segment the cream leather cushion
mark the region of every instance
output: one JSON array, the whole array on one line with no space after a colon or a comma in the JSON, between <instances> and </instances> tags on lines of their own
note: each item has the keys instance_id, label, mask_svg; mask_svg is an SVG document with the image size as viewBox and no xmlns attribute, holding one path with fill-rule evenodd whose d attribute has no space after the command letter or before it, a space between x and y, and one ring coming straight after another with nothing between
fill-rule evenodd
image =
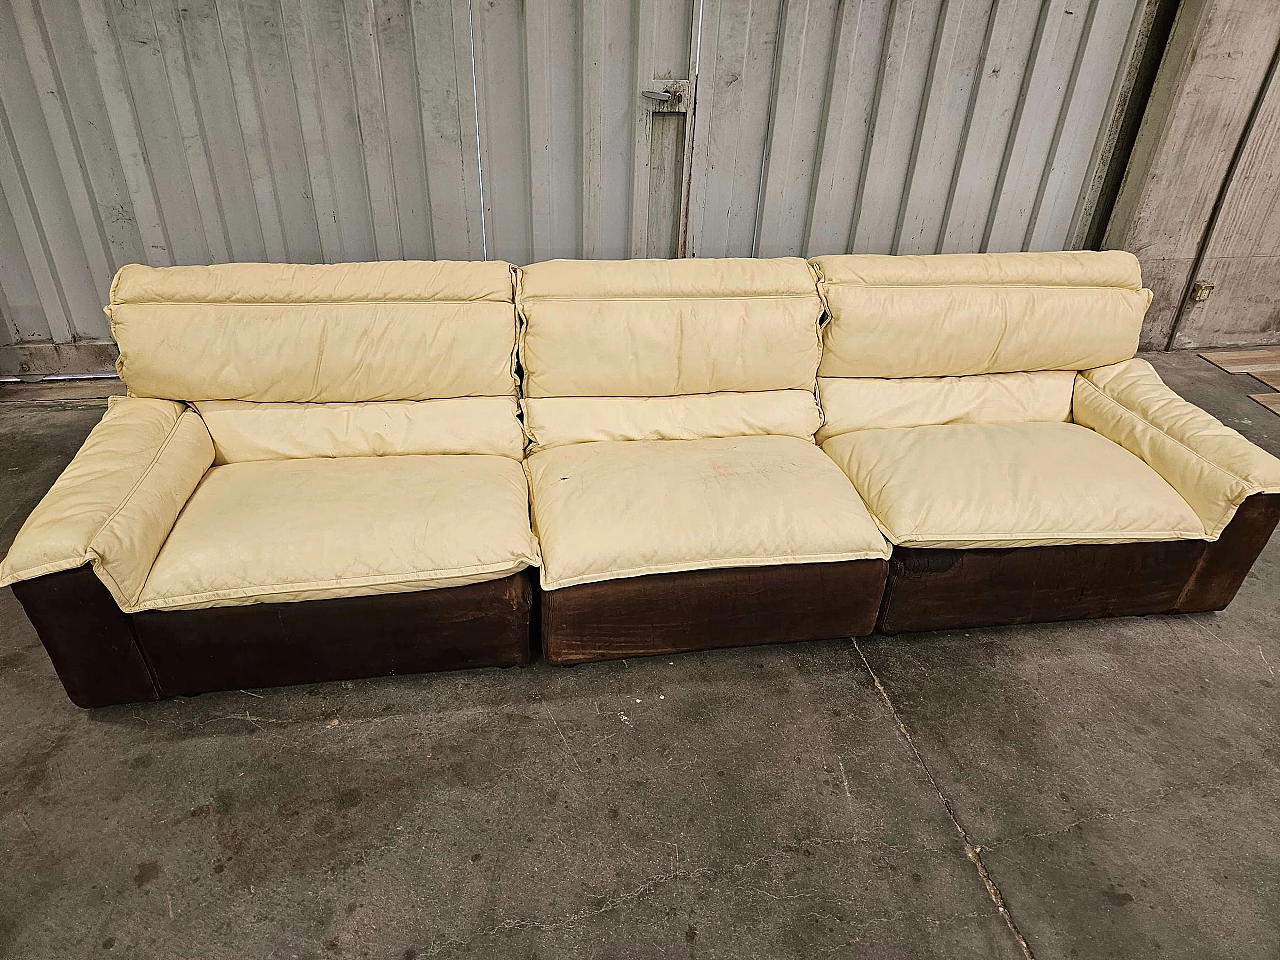
<instances>
[{"instance_id":1,"label":"cream leather cushion","mask_svg":"<svg viewBox=\"0 0 1280 960\"><path fill-rule=\"evenodd\" d=\"M1043 370L1076 370L1132 358L1151 294L1142 288L1139 263L1130 252L1072 252L900 256L856 255L815 258L830 319L825 329L820 377L942 377Z\"/></svg>"},{"instance_id":2,"label":"cream leather cushion","mask_svg":"<svg viewBox=\"0 0 1280 960\"><path fill-rule=\"evenodd\" d=\"M883 532L893 543L914 547L983 548L1205 538L1204 527L1186 501L1151 468L1123 448L1079 424L1043 423L957 424L857 431L828 440L822 447L849 475Z\"/></svg>"},{"instance_id":3,"label":"cream leather cushion","mask_svg":"<svg viewBox=\"0 0 1280 960\"><path fill-rule=\"evenodd\" d=\"M713 568L756 566L887 557L889 551L866 509L841 471L808 440L772 436L680 441L595 442L564 446L536 453L525 462L531 481L535 527L543 549L542 585L546 589L647 574Z\"/></svg>"},{"instance_id":4,"label":"cream leather cushion","mask_svg":"<svg viewBox=\"0 0 1280 960\"><path fill-rule=\"evenodd\" d=\"M241 400L265 402L352 402L516 395L513 360L517 328L511 265L496 261L477 263L407 261L321 265L227 264L157 268L128 264L116 275L107 312L121 353L116 367L132 395L182 400Z\"/></svg>"},{"instance_id":5,"label":"cream leather cushion","mask_svg":"<svg viewBox=\"0 0 1280 960\"><path fill-rule=\"evenodd\" d=\"M513 397L476 398L352 403L257 403L245 401L198 401L194 403L214 442L217 464L249 460L296 459L315 457L457 454L487 454L522 459L525 439L517 414L517 400Z\"/></svg>"},{"instance_id":6,"label":"cream leather cushion","mask_svg":"<svg viewBox=\"0 0 1280 960\"><path fill-rule=\"evenodd\" d=\"M726 392L684 397L530 398L522 401L526 430L536 449L581 442L643 440L689 440L748 435L783 435L810 439L822 423L822 416L812 391L787 390L752 393Z\"/></svg>"},{"instance_id":7,"label":"cream leather cushion","mask_svg":"<svg viewBox=\"0 0 1280 960\"><path fill-rule=\"evenodd\" d=\"M825 422L815 437L819 443L851 430L973 422L1071 421L1075 371L1043 371L950 377L886 379L874 378L818 378L818 382Z\"/></svg>"},{"instance_id":8,"label":"cream leather cushion","mask_svg":"<svg viewBox=\"0 0 1280 960\"><path fill-rule=\"evenodd\" d=\"M821 350L818 328L823 306L807 263L798 258L728 259L596 261L552 261L521 268L517 302L526 322L522 347L526 396L642 397L812 388Z\"/></svg>"},{"instance_id":9,"label":"cream leather cushion","mask_svg":"<svg viewBox=\"0 0 1280 960\"><path fill-rule=\"evenodd\" d=\"M819 325L823 307L808 264L799 258L741 259L594 261L552 261L520 269L516 302L525 321L521 347L527 422L535 447L606 440L691 439L783 433L810 438L821 420L813 384L821 352Z\"/></svg>"},{"instance_id":10,"label":"cream leather cushion","mask_svg":"<svg viewBox=\"0 0 1280 960\"><path fill-rule=\"evenodd\" d=\"M156 559L141 596L142 609L175 609L425 590L502 578L537 562L538 552L529 527L527 485L519 462L503 457L473 455L281 460L235 463L212 468L193 494Z\"/></svg>"}]
</instances>

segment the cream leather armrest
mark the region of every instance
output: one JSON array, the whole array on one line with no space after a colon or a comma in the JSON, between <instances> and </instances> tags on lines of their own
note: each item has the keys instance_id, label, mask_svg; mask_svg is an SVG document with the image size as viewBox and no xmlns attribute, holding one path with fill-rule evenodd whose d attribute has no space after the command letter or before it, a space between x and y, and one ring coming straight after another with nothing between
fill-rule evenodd
<instances>
[{"instance_id":1,"label":"cream leather armrest","mask_svg":"<svg viewBox=\"0 0 1280 960\"><path fill-rule=\"evenodd\" d=\"M1216 540L1247 496L1259 493L1280 493L1280 461L1169 389L1146 360L1133 359L1083 371L1076 378L1073 401L1074 420L1126 448L1156 470L1192 507L1203 523L1208 540Z\"/></svg>"},{"instance_id":2,"label":"cream leather armrest","mask_svg":"<svg viewBox=\"0 0 1280 960\"><path fill-rule=\"evenodd\" d=\"M125 397L112 398L106 414L19 531L8 556L0 564L0 586L92 563L96 573L124 611L132 610L158 553L186 502L213 461L215 448L199 415L174 401Z\"/></svg>"}]
</instances>

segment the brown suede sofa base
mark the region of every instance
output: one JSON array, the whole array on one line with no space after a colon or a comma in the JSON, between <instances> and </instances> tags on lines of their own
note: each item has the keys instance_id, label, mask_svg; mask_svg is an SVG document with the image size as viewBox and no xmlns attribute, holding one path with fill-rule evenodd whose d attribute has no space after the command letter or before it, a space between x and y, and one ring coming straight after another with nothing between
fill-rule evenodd
<instances>
[{"instance_id":1,"label":"brown suede sofa base","mask_svg":"<svg viewBox=\"0 0 1280 960\"><path fill-rule=\"evenodd\" d=\"M219 691L485 667L524 665L530 662L530 635L534 590L528 570L503 579L428 591L172 611L123 612L89 566L18 582L12 587L42 641L71 700L80 707L94 707Z\"/></svg>"},{"instance_id":2,"label":"brown suede sofa base","mask_svg":"<svg viewBox=\"0 0 1280 960\"><path fill-rule=\"evenodd\" d=\"M1249 496L1219 540L955 550L894 548L891 560L699 571L626 578L539 593L542 646L548 663L563 664L780 642L1025 624L1030 623L1223 610L1233 599L1280 521L1280 494Z\"/></svg>"},{"instance_id":3,"label":"brown suede sofa base","mask_svg":"<svg viewBox=\"0 0 1280 960\"><path fill-rule=\"evenodd\" d=\"M1233 599L1280 520L1280 494L1248 497L1219 540L976 550L895 549L891 559L705 570L613 580L544 592L534 588L530 571L480 584L414 593L124 614L88 566L16 583L12 587L40 637L72 702L85 708L220 691L528 663L535 605L546 661L561 664L781 642L1108 617L1223 610Z\"/></svg>"},{"instance_id":4,"label":"brown suede sofa base","mask_svg":"<svg viewBox=\"0 0 1280 960\"><path fill-rule=\"evenodd\" d=\"M1280 520L1280 494L1257 494L1246 499L1217 542L1191 540L1121 544L1027 547L1000 549L914 549L895 547L889 562L887 583L876 626L877 632L888 634L1138 615L1219 611L1232 601Z\"/></svg>"},{"instance_id":5,"label":"brown suede sofa base","mask_svg":"<svg viewBox=\"0 0 1280 960\"><path fill-rule=\"evenodd\" d=\"M540 592L542 652L549 663L564 664L730 647L868 635L874 629L889 565L883 560L857 560L841 562L792 564L758 567L713 569L616 579Z\"/></svg>"}]
</instances>

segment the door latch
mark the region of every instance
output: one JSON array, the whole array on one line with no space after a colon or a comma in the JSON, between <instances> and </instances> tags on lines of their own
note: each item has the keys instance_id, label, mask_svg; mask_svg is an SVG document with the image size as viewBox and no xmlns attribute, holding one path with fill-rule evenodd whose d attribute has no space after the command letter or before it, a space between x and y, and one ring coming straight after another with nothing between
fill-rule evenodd
<instances>
[{"instance_id":1,"label":"door latch","mask_svg":"<svg viewBox=\"0 0 1280 960\"><path fill-rule=\"evenodd\" d=\"M1199 280L1194 283L1190 299L1192 302L1199 303L1207 301L1211 295L1215 285L1210 281Z\"/></svg>"},{"instance_id":2,"label":"door latch","mask_svg":"<svg viewBox=\"0 0 1280 960\"><path fill-rule=\"evenodd\" d=\"M673 96L672 92L649 90L642 91L642 96L647 99L664 103L671 100Z\"/></svg>"}]
</instances>

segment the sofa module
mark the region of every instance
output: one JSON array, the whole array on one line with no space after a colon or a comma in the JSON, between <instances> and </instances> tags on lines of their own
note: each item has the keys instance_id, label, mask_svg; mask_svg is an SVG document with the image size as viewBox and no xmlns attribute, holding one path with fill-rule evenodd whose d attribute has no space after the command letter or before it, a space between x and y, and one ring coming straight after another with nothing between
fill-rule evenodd
<instances>
[{"instance_id":1,"label":"sofa module","mask_svg":"<svg viewBox=\"0 0 1280 960\"><path fill-rule=\"evenodd\" d=\"M873 628L886 574L887 545L849 481L812 441L821 419L813 389L821 350L819 325L823 307L805 260L553 261L519 270L517 300L523 319L524 417L531 444L527 462L535 529L542 551L541 641L548 661L560 663L737 645L865 635Z\"/></svg>"},{"instance_id":2,"label":"sofa module","mask_svg":"<svg viewBox=\"0 0 1280 960\"><path fill-rule=\"evenodd\" d=\"M818 383L826 421L816 438L854 483L893 549L878 628L882 633L1110 616L1218 610L1230 602L1280 519L1280 461L1167 389L1147 362L1133 358L1150 293L1142 288L1138 263L1130 253L1077 253L910 256L832 256L814 260L829 313Z\"/></svg>"},{"instance_id":3,"label":"sofa module","mask_svg":"<svg viewBox=\"0 0 1280 960\"><path fill-rule=\"evenodd\" d=\"M92 706L235 688L528 662L533 595L527 568L539 562L530 522L514 364L517 322L508 264L423 262L303 266L252 264L164 268L126 267L117 275L108 309L129 397L115 398L75 458L27 520L0 568L0 585L12 583L74 703Z\"/></svg>"}]
</instances>

